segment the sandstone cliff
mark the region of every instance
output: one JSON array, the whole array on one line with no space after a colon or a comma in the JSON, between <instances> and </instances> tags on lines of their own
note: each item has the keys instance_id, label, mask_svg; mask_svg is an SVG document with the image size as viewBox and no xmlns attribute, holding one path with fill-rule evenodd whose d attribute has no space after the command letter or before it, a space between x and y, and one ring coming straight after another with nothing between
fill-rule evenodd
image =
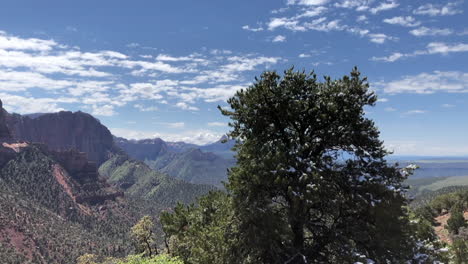
<instances>
[{"instance_id":1,"label":"sandstone cliff","mask_svg":"<svg viewBox=\"0 0 468 264\"><path fill-rule=\"evenodd\" d=\"M111 152L116 151L110 131L96 119L90 115L82 112L73 112L63 111L58 113L43 114L37 117L22 116L17 114L8 114L6 118L7 124L15 139L24 141L42 143L46 144L50 150L61 151L72 149L87 153L87 158L99 165L107 160Z\"/></svg>"}]
</instances>

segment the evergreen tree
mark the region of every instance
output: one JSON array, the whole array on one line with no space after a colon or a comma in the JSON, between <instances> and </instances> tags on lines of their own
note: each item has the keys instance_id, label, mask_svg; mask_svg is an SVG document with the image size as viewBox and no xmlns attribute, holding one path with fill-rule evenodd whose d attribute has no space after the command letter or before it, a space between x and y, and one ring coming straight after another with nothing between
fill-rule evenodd
<instances>
[{"instance_id":1,"label":"evergreen tree","mask_svg":"<svg viewBox=\"0 0 468 264\"><path fill-rule=\"evenodd\" d=\"M169 252L174 255L180 257L187 264L210 263L228 263L228 256L230 253L230 246L228 234L233 233L232 230L235 227L232 212L231 199L225 192L217 191L213 191L198 200L198 204L186 206L182 204L177 205L172 213L164 212L160 215L160 220L168 242Z\"/></svg>"},{"instance_id":2,"label":"evergreen tree","mask_svg":"<svg viewBox=\"0 0 468 264\"><path fill-rule=\"evenodd\" d=\"M158 254L157 248L154 245L154 240L153 233L154 225L152 220L150 216L144 216L139 222L132 227L131 232L132 236L134 239L136 252L139 254L142 253L150 257L154 254L152 253Z\"/></svg>"},{"instance_id":3,"label":"evergreen tree","mask_svg":"<svg viewBox=\"0 0 468 264\"><path fill-rule=\"evenodd\" d=\"M365 107L374 105L378 97L369 88L366 78L362 78L356 68L349 75L337 80L326 77L324 82L319 82L315 74L308 74L290 69L282 77L275 72L266 72L249 88L237 92L228 102L232 110L220 109L222 113L232 119L230 137L238 140L237 149L237 166L230 170L227 188L232 195L234 214L240 221L230 263L306 263L317 262L338 263L352 262L356 255L372 258L377 261L399 263L408 256L412 248L408 237L407 218L404 210L405 200L402 194L402 182L408 174L396 166L389 166L385 159L387 154L374 123L365 116Z\"/></svg>"},{"instance_id":4,"label":"evergreen tree","mask_svg":"<svg viewBox=\"0 0 468 264\"><path fill-rule=\"evenodd\" d=\"M458 234L458 230L462 227L465 227L467 224L464 218L463 213L463 207L461 203L460 202L456 204L455 204L450 211L451 215L447 222L447 229L451 232L449 233Z\"/></svg>"}]
</instances>

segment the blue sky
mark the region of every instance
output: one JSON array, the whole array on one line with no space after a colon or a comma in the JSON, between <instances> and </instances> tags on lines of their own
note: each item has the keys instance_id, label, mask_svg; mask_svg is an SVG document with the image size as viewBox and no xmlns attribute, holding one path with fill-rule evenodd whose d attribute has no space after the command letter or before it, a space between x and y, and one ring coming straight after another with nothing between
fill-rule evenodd
<instances>
[{"instance_id":1,"label":"blue sky","mask_svg":"<svg viewBox=\"0 0 468 264\"><path fill-rule=\"evenodd\" d=\"M170 141L180 140L201 144L214 141L228 130L227 121L216 109L217 105L226 106L225 102L236 90L247 86L264 70L283 70L292 66L337 78L347 73L356 65L369 80L380 99L376 107L367 109L367 115L375 120L389 149L400 155L468 155L468 17L467 1L337 0L295 0L221 1L217 0L125 1L16 1L2 1L0 12L0 96L7 111L18 113L51 112L62 110L83 111L93 114L115 134L129 138L161 137Z\"/></svg>"}]
</instances>

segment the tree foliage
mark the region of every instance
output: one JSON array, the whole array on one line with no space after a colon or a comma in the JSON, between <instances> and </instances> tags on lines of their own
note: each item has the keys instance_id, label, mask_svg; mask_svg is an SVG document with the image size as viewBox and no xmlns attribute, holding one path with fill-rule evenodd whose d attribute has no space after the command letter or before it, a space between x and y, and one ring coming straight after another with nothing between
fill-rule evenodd
<instances>
[{"instance_id":1,"label":"tree foliage","mask_svg":"<svg viewBox=\"0 0 468 264\"><path fill-rule=\"evenodd\" d=\"M377 97L369 88L366 78L362 78L356 68L349 75L336 80L327 77L320 83L314 73L296 72L291 68L281 76L275 72L266 72L249 88L237 92L228 102L232 110L221 109L222 113L232 119L230 137L239 140L236 146L238 163L229 173L228 190L232 193L234 213L239 219L238 242L234 247L237 263L332 262L351 261L357 253L381 261L399 262L410 254L406 214L402 207L406 203L402 193L402 182L407 176L396 166L388 165L384 157L388 154L384 147L374 122L365 116L365 108L375 104Z\"/></svg>"},{"instance_id":2,"label":"tree foliage","mask_svg":"<svg viewBox=\"0 0 468 264\"><path fill-rule=\"evenodd\" d=\"M177 205L172 213L166 212L161 214L160 220L168 242L169 252L180 257L186 264L209 263L228 263L228 257L230 249L230 240L227 235L232 233L235 226L233 216L233 212L230 198L226 193L219 191L213 191L199 199L197 206L193 204L188 206L181 204Z\"/></svg>"},{"instance_id":3,"label":"tree foliage","mask_svg":"<svg viewBox=\"0 0 468 264\"><path fill-rule=\"evenodd\" d=\"M157 247L153 244L155 244L153 231L154 227L153 221L150 216L145 216L131 228L131 233L134 240L135 245L135 249L138 254L143 254L150 257L154 254L158 254Z\"/></svg>"}]
</instances>

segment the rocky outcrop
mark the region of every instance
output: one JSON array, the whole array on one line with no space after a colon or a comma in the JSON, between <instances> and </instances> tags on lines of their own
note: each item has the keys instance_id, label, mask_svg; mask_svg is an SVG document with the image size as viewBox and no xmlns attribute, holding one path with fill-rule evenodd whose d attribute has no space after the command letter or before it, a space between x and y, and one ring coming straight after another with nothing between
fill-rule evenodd
<instances>
[{"instance_id":1,"label":"rocky outcrop","mask_svg":"<svg viewBox=\"0 0 468 264\"><path fill-rule=\"evenodd\" d=\"M7 126L6 121L7 112L3 109L2 105L2 101L0 99L0 141L10 140L12 137L10 131Z\"/></svg>"},{"instance_id":2,"label":"rocky outcrop","mask_svg":"<svg viewBox=\"0 0 468 264\"><path fill-rule=\"evenodd\" d=\"M109 130L96 119L90 115L82 112L73 112L63 111L58 113L42 114L33 118L28 116L23 116L16 114L8 114L6 117L6 122L11 132L14 139L24 141L42 143L46 144L50 150L59 151L66 151L72 149L87 153L87 158L99 165L107 160L110 152L117 151L113 143L113 138Z\"/></svg>"}]
</instances>

